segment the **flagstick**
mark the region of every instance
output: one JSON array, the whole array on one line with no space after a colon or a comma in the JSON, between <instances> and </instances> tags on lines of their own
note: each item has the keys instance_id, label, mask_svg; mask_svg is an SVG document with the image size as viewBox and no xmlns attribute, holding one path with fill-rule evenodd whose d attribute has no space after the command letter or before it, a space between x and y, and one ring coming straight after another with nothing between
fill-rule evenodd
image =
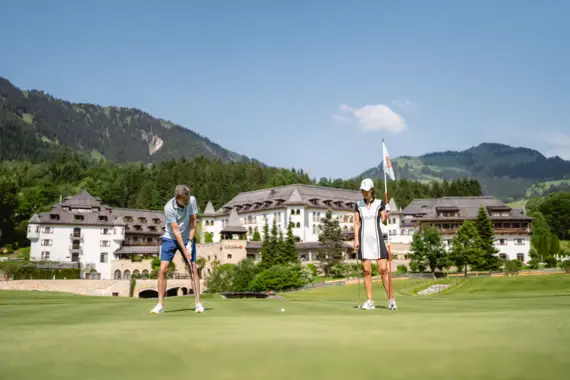
<instances>
[{"instance_id":1,"label":"flagstick","mask_svg":"<svg viewBox=\"0 0 570 380\"><path fill-rule=\"evenodd\" d=\"M388 258L389 280L389 300L392 300L393 296L392 295L392 275L391 254L391 250L390 239L388 238L387 250L388 252ZM384 170L384 179L385 193L385 197L386 205L388 205L388 199L387 182L386 173ZM389 221L389 212L390 211L386 210L387 221ZM389 234L388 232L388 236L389 238Z\"/></svg>"},{"instance_id":2,"label":"flagstick","mask_svg":"<svg viewBox=\"0 0 570 380\"><path fill-rule=\"evenodd\" d=\"M393 300L392 283L392 275L391 252L391 248L389 236L389 230L388 233L388 242L387 246L388 256L389 281L389 300ZM382 140L383 146L383 167L384 177L385 197L386 207L389 203L388 198L387 184L386 161L386 155L384 151L384 147L385 143L383 138ZM386 210L387 221L389 221L389 212L390 211Z\"/></svg>"}]
</instances>

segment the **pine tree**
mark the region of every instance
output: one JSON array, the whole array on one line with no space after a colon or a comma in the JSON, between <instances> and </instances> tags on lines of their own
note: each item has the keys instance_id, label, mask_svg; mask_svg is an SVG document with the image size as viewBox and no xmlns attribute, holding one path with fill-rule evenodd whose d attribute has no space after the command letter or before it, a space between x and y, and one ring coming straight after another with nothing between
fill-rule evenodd
<instances>
[{"instance_id":1,"label":"pine tree","mask_svg":"<svg viewBox=\"0 0 570 380\"><path fill-rule=\"evenodd\" d=\"M276 262L276 264L281 265L286 264L287 262L285 251L285 243L283 233L281 229L279 229L275 252Z\"/></svg>"},{"instance_id":2,"label":"pine tree","mask_svg":"<svg viewBox=\"0 0 570 380\"><path fill-rule=\"evenodd\" d=\"M323 219L320 227L321 231L319 237L320 246L317 253L318 259L322 264L326 276L329 276L330 270L333 266L342 262L344 249L343 244L341 227L339 222L336 218L333 219L331 210L328 210L324 219Z\"/></svg>"},{"instance_id":3,"label":"pine tree","mask_svg":"<svg viewBox=\"0 0 570 380\"><path fill-rule=\"evenodd\" d=\"M480 239L479 239L482 257L480 261L474 265L474 270L491 271L500 269L500 264L497 256L496 255L499 251L496 249L495 244L493 224L487 213L486 208L481 204L475 224Z\"/></svg>"},{"instance_id":4,"label":"pine tree","mask_svg":"<svg viewBox=\"0 0 570 380\"><path fill-rule=\"evenodd\" d=\"M467 220L462 224L452 242L452 247L450 251L450 260L457 268L459 271L463 267L465 275L467 275L468 267L474 267L479 264L482 258L482 254L480 238L477 230L472 221Z\"/></svg>"},{"instance_id":5,"label":"pine tree","mask_svg":"<svg viewBox=\"0 0 570 380\"><path fill-rule=\"evenodd\" d=\"M274 263L273 258L271 254L271 244L269 232L269 226L266 220L263 230L263 240L261 246L260 252L261 256L261 261L260 266L265 269L271 267Z\"/></svg>"},{"instance_id":6,"label":"pine tree","mask_svg":"<svg viewBox=\"0 0 570 380\"><path fill-rule=\"evenodd\" d=\"M287 235L286 239L284 243L284 247L283 251L286 262L298 263L299 261L298 253L296 247L296 240L292 230L293 226L293 222L289 222L287 230Z\"/></svg>"}]
</instances>

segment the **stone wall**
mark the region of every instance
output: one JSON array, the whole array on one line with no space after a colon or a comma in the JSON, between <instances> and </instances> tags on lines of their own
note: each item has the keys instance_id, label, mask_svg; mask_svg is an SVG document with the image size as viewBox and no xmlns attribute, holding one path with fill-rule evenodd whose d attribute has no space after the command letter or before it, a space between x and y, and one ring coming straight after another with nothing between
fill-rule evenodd
<instances>
[{"instance_id":1,"label":"stone wall","mask_svg":"<svg viewBox=\"0 0 570 380\"><path fill-rule=\"evenodd\" d=\"M0 290L42 291L61 292L90 296L112 296L129 297L130 284L130 280L16 280L12 281L0 281ZM134 297L138 297L140 292L147 290L157 290L157 280L139 280L136 281L134 293ZM192 288L190 279L176 280L170 278L167 282L167 290L175 288L184 288L189 291ZM204 290L203 282L201 282L201 294ZM182 295L182 292L177 293Z\"/></svg>"},{"instance_id":2,"label":"stone wall","mask_svg":"<svg viewBox=\"0 0 570 380\"><path fill-rule=\"evenodd\" d=\"M112 280L15 280L13 281L0 281L0 290L50 291L55 292L63 292L91 296L116 296L129 297L130 281Z\"/></svg>"}]
</instances>

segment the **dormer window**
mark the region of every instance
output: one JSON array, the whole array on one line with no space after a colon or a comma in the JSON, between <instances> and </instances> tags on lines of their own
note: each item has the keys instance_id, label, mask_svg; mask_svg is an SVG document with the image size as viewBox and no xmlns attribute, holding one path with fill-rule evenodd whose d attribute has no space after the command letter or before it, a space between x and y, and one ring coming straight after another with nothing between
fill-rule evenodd
<instances>
[{"instance_id":1,"label":"dormer window","mask_svg":"<svg viewBox=\"0 0 570 380\"><path fill-rule=\"evenodd\" d=\"M50 214L50 219L53 220L59 220L60 218L58 214Z\"/></svg>"},{"instance_id":2,"label":"dormer window","mask_svg":"<svg viewBox=\"0 0 570 380\"><path fill-rule=\"evenodd\" d=\"M82 221L84 220L84 216L82 215L74 215L74 220L77 221Z\"/></svg>"},{"instance_id":3,"label":"dormer window","mask_svg":"<svg viewBox=\"0 0 570 380\"><path fill-rule=\"evenodd\" d=\"M147 222L146 218L142 217L140 217L138 218L141 223L145 223Z\"/></svg>"},{"instance_id":4,"label":"dormer window","mask_svg":"<svg viewBox=\"0 0 570 380\"><path fill-rule=\"evenodd\" d=\"M99 216L99 221L106 221L104 222L108 221L108 220L107 216Z\"/></svg>"},{"instance_id":5,"label":"dormer window","mask_svg":"<svg viewBox=\"0 0 570 380\"><path fill-rule=\"evenodd\" d=\"M153 218L153 222L156 224L160 224L160 218Z\"/></svg>"},{"instance_id":6,"label":"dormer window","mask_svg":"<svg viewBox=\"0 0 570 380\"><path fill-rule=\"evenodd\" d=\"M133 220L134 219L130 216L125 216L124 220L127 222L132 222Z\"/></svg>"}]
</instances>

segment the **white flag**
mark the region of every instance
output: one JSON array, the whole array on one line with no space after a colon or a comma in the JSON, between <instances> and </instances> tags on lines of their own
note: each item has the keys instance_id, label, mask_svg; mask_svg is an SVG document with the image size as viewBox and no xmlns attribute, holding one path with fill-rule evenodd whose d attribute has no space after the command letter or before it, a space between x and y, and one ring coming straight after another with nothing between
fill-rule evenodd
<instances>
[{"instance_id":1,"label":"white flag","mask_svg":"<svg viewBox=\"0 0 570 380\"><path fill-rule=\"evenodd\" d=\"M385 144L383 140L383 169L386 175L392 179L393 180L395 180L395 176L389 154Z\"/></svg>"}]
</instances>

